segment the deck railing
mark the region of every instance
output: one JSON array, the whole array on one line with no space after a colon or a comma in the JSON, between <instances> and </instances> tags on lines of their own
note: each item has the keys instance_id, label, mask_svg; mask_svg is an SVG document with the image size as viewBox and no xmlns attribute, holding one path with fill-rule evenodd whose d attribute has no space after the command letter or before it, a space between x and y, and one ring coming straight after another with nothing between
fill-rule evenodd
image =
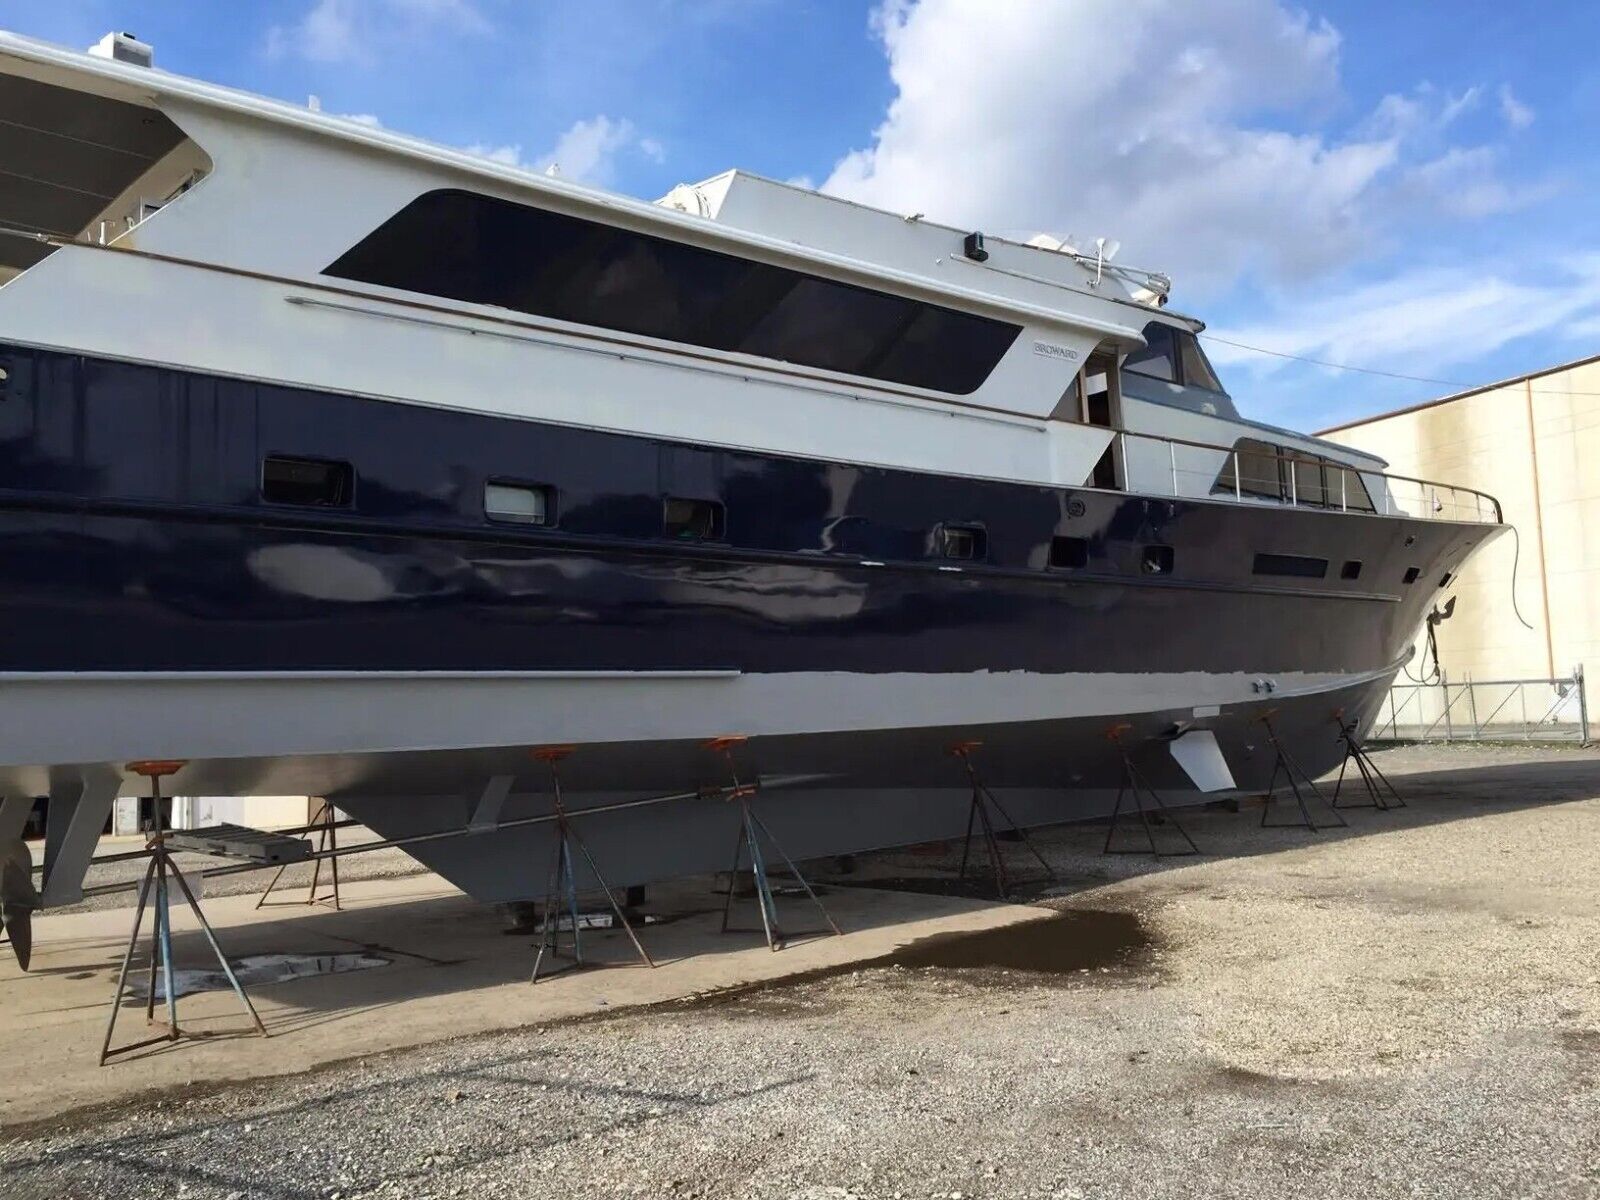
<instances>
[{"instance_id":1,"label":"deck railing","mask_svg":"<svg viewBox=\"0 0 1600 1200\"><path fill-rule=\"evenodd\" d=\"M1324 457L1239 448L1118 429L1112 443L1123 483L1131 491L1164 491L1176 497L1204 497L1360 514L1494 524L1503 523L1502 507L1493 496L1469 488L1363 468Z\"/></svg>"}]
</instances>

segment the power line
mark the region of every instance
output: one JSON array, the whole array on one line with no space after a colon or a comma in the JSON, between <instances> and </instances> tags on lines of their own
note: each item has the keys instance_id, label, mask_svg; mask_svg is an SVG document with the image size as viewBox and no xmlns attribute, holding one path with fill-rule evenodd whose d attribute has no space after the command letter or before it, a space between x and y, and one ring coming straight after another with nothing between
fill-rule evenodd
<instances>
[{"instance_id":1,"label":"power line","mask_svg":"<svg viewBox=\"0 0 1600 1200\"><path fill-rule=\"evenodd\" d=\"M1453 388L1463 392L1487 391L1516 386L1527 378L1497 383L1475 384L1452 380L1420 376L1372 368L1354 366L1265 348L1232 340L1208 332L1200 334L1201 338L1250 352L1337 370ZM1597 392L1535 387L1530 389L1536 394L1544 394L1586 397L1600 396ZM1558 367L1547 373L1562 369Z\"/></svg>"}]
</instances>

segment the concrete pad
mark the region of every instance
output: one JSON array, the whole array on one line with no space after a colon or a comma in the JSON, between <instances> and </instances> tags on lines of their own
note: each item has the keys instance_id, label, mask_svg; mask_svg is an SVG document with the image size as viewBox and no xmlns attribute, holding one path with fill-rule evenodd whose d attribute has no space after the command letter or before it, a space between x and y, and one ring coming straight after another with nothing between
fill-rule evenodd
<instances>
[{"instance_id":1,"label":"concrete pad","mask_svg":"<svg viewBox=\"0 0 1600 1200\"><path fill-rule=\"evenodd\" d=\"M96 1064L133 912L128 908L37 916L33 972L23 975L9 954L0 954L0 1079L0 1124L15 1126L86 1106L121 1102L147 1091L300 1072L343 1059L456 1037L664 1002L872 959L928 935L986 929L1048 916L1048 910L955 898L833 887L824 899L846 937L819 936L771 953L758 932L719 933L722 901L705 878L652 888L650 909L672 919L638 930L658 968L644 969L621 930L585 931L585 954L606 966L529 983L535 938L505 935L500 914L471 901L435 875L346 883L343 908L254 909L254 896L225 896L202 902L229 958L276 953L377 953L393 960L387 967L257 986L250 993L271 1037L259 1038L231 992L208 992L179 998L180 1026L198 1036ZM174 956L179 968L216 966L188 907L174 902ZM115 1046L147 1036L142 1000L126 1000L118 1018ZM817 914L805 899L782 898L779 917L797 931L815 926ZM753 900L735 903L735 926L759 921ZM134 960L138 971L148 935Z\"/></svg>"}]
</instances>

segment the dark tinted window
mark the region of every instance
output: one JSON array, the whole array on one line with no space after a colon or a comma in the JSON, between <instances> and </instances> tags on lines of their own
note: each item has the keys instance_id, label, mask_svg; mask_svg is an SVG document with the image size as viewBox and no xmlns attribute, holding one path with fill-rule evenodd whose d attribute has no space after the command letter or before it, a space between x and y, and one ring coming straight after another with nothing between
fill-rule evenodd
<instances>
[{"instance_id":1,"label":"dark tinted window","mask_svg":"<svg viewBox=\"0 0 1600 1200\"><path fill-rule=\"evenodd\" d=\"M1411 565L1405 572L1403 578L1403 582L1408 585L1414 583L1420 574L1420 568Z\"/></svg>"},{"instance_id":2,"label":"dark tinted window","mask_svg":"<svg viewBox=\"0 0 1600 1200\"><path fill-rule=\"evenodd\" d=\"M1018 326L635 232L470 193L447 190L428 193L408 205L326 269L337 277L719 350L739 352L936 391L967 395L981 385L1021 331Z\"/></svg>"},{"instance_id":3,"label":"dark tinted window","mask_svg":"<svg viewBox=\"0 0 1600 1200\"><path fill-rule=\"evenodd\" d=\"M1186 386L1197 387L1212 391L1223 392L1223 387L1193 333L1186 331L1174 331L1175 340L1178 347L1181 370L1181 382Z\"/></svg>"},{"instance_id":4,"label":"dark tinted window","mask_svg":"<svg viewBox=\"0 0 1600 1200\"><path fill-rule=\"evenodd\" d=\"M1280 472L1279 447L1253 439L1240 439L1225 462L1213 489L1213 493L1234 493L1280 500L1285 495Z\"/></svg>"},{"instance_id":5,"label":"dark tinted window","mask_svg":"<svg viewBox=\"0 0 1600 1200\"><path fill-rule=\"evenodd\" d=\"M1341 578L1345 580L1354 580L1359 579L1363 563L1359 560L1347 560L1343 565L1341 572Z\"/></svg>"},{"instance_id":6,"label":"dark tinted window","mask_svg":"<svg viewBox=\"0 0 1600 1200\"><path fill-rule=\"evenodd\" d=\"M983 559L986 554L986 531L976 527L943 525L939 527L937 539L938 550L942 557L963 560Z\"/></svg>"},{"instance_id":7,"label":"dark tinted window","mask_svg":"<svg viewBox=\"0 0 1600 1200\"><path fill-rule=\"evenodd\" d=\"M1330 508L1345 509L1350 511L1375 512L1374 504L1360 475L1356 470L1329 463L1326 470L1327 488L1327 503Z\"/></svg>"},{"instance_id":8,"label":"dark tinted window","mask_svg":"<svg viewBox=\"0 0 1600 1200\"><path fill-rule=\"evenodd\" d=\"M723 505L710 501L670 497L663 503L663 528L667 536L681 540L702 540L721 539L724 530Z\"/></svg>"},{"instance_id":9,"label":"dark tinted window","mask_svg":"<svg viewBox=\"0 0 1600 1200\"><path fill-rule=\"evenodd\" d=\"M1310 460L1297 457L1287 465L1292 466L1295 484L1294 497L1296 504L1321 507L1325 501L1323 462L1319 460Z\"/></svg>"},{"instance_id":10,"label":"dark tinted window","mask_svg":"<svg viewBox=\"0 0 1600 1200\"><path fill-rule=\"evenodd\" d=\"M261 480L261 496L269 502L292 505L330 507L349 506L353 497L353 470L347 463L273 456L263 460Z\"/></svg>"},{"instance_id":11,"label":"dark tinted window","mask_svg":"<svg viewBox=\"0 0 1600 1200\"><path fill-rule=\"evenodd\" d=\"M1141 559L1142 570L1148 574L1171 574L1175 564L1175 554L1172 546L1160 545L1148 545L1143 548Z\"/></svg>"},{"instance_id":12,"label":"dark tinted window","mask_svg":"<svg viewBox=\"0 0 1600 1200\"><path fill-rule=\"evenodd\" d=\"M1088 565L1089 549L1087 539L1077 537L1057 536L1052 539L1050 550L1049 565L1054 568L1065 569L1080 569Z\"/></svg>"},{"instance_id":13,"label":"dark tinted window","mask_svg":"<svg viewBox=\"0 0 1600 1200\"><path fill-rule=\"evenodd\" d=\"M1257 575L1271 575L1324 579L1329 565L1328 559L1282 554L1257 553L1254 558L1253 573Z\"/></svg>"},{"instance_id":14,"label":"dark tinted window","mask_svg":"<svg viewBox=\"0 0 1600 1200\"><path fill-rule=\"evenodd\" d=\"M1178 381L1174 327L1158 322L1150 322L1142 331L1147 343L1146 347L1130 352L1124 363L1124 370L1172 382Z\"/></svg>"}]
</instances>

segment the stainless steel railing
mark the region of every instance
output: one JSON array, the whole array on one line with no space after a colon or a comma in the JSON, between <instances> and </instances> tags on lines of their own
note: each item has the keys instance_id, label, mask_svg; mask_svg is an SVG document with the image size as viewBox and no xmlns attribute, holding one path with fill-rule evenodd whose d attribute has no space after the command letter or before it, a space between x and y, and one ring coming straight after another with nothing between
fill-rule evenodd
<instances>
[{"instance_id":1,"label":"stainless steel railing","mask_svg":"<svg viewBox=\"0 0 1600 1200\"><path fill-rule=\"evenodd\" d=\"M1118 429L1112 443L1124 485L1131 491L1166 489L1174 496L1223 498L1242 503L1273 504L1361 514L1493 524L1503 523L1502 507L1494 497L1470 488L1362 468L1332 459L1292 453L1271 453Z\"/></svg>"}]
</instances>

